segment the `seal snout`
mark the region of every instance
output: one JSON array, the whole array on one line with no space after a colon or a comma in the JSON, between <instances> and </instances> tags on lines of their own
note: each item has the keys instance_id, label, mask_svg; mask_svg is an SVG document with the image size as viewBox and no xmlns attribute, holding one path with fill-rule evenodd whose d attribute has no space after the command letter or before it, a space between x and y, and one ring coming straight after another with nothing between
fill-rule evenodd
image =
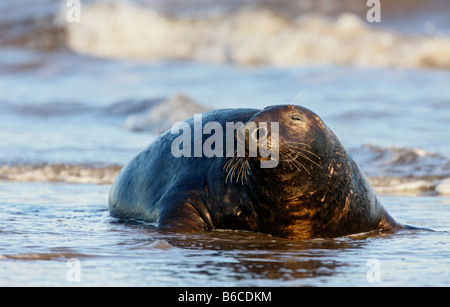
<instances>
[{"instance_id":1,"label":"seal snout","mask_svg":"<svg viewBox=\"0 0 450 307\"><path fill-rule=\"evenodd\" d=\"M238 129L236 135L238 143L239 142L242 144L246 144L246 148L252 141L254 144L258 144L259 140L262 139L267 139L268 135L268 131L267 127L265 127L254 122L250 122Z\"/></svg>"},{"instance_id":2,"label":"seal snout","mask_svg":"<svg viewBox=\"0 0 450 307\"><path fill-rule=\"evenodd\" d=\"M241 153L245 153L245 157L260 158L267 158L268 152L272 149L277 148L278 134L275 136L272 130L273 130L272 123L266 122L249 121L242 126L236 131L236 137L238 148L241 148ZM278 127L276 128L277 132L278 132ZM275 138L276 144L274 141Z\"/></svg>"}]
</instances>

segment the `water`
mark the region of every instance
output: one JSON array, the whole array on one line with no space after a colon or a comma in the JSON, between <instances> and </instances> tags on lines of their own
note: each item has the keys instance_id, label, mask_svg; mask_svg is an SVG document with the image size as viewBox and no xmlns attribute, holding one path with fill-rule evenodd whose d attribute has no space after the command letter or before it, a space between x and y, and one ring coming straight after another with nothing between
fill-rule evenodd
<instances>
[{"instance_id":1,"label":"water","mask_svg":"<svg viewBox=\"0 0 450 307\"><path fill-rule=\"evenodd\" d=\"M200 1L191 2L139 1L107 6L97 1L83 1L81 25L64 22L65 8L59 1L43 0L30 5L15 1L4 1L0 23L0 276L1 286L69 286L73 285L174 286L436 286L449 284L450 226L450 73L449 24L444 17L450 10L445 2L435 1L425 10L419 6L408 11L386 5L380 26L364 23L364 7L356 6L349 0L338 10L324 0L316 7L307 6L309 2L285 1L276 7L269 1L221 1L209 6ZM300 241L281 239L255 233L219 231L186 235L160 232L145 224L122 224L108 216L107 203L109 188L121 167L180 116L189 117L197 110L230 107L261 107L292 102L302 92L296 101L318 113L337 135L366 173L388 211L402 223L433 228L434 232L413 231L361 234L343 238ZM81 282L73 282L70 259L79 259ZM380 282L371 279L372 258L380 265ZM153 29L159 29L161 51L150 44ZM219 30L214 38L208 27L199 31L205 23ZM139 9L136 3L144 3L147 9ZM255 27L249 28L245 20L251 20ZM177 50L172 39L180 42ZM185 107L173 108L177 102Z\"/></svg>"},{"instance_id":2,"label":"water","mask_svg":"<svg viewBox=\"0 0 450 307\"><path fill-rule=\"evenodd\" d=\"M4 226L1 233L4 238L0 246L3 254L0 264L2 285L15 286L55 285L132 286L228 286L377 286L447 285L449 279L448 234L449 220L438 219L436 212L441 216L448 215L449 198L439 197L382 197L389 210L401 220L426 225L432 225L436 232L407 231L396 233L361 235L334 239L302 241L280 239L258 234L241 232L212 232L187 235L160 233L148 226L139 224L133 225L118 223L109 217L105 204L108 187L101 185L81 185L54 183L25 183L10 182L3 184L0 192L3 208L1 215ZM380 282L371 282L366 278L370 267L366 265L370 259L380 260L381 272ZM66 260L74 258L80 261L80 283L70 283L67 278L70 268ZM404 209L407 202L408 210Z\"/></svg>"}]
</instances>

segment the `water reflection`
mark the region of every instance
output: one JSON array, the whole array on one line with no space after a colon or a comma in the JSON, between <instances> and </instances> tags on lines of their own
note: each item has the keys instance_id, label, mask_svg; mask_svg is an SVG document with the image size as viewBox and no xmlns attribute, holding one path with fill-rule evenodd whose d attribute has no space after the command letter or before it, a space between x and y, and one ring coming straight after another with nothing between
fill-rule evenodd
<instances>
[{"instance_id":1,"label":"water reflection","mask_svg":"<svg viewBox=\"0 0 450 307\"><path fill-rule=\"evenodd\" d=\"M157 231L153 228L148 230L151 234L152 240L167 249L167 245L177 248L184 256L181 262L174 265L193 276L205 275L209 279L213 278L217 280L252 280L256 286L260 280L262 285L266 285L267 280L296 280L296 285L304 285L301 280L320 277L328 277L338 273L346 272L346 268L350 266L349 262L342 259L342 255L363 249L373 237L391 236L388 234L373 233L334 239L293 240L278 238L256 233L236 231L217 231L189 234L185 234Z\"/></svg>"}]
</instances>

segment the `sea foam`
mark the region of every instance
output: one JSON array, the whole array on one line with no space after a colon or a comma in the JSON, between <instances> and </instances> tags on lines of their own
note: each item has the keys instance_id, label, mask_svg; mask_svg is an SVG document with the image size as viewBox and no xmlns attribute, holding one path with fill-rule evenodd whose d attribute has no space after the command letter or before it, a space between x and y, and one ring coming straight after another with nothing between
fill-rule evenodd
<instances>
[{"instance_id":1,"label":"sea foam","mask_svg":"<svg viewBox=\"0 0 450 307\"><path fill-rule=\"evenodd\" d=\"M149 8L127 2L107 3L97 2L84 8L82 13L83 19L81 23L70 23L66 26L68 46L75 51L103 57L120 58L133 58L151 60L191 60L212 63L231 63L241 65L270 65L284 67L295 65L312 65L329 64L363 66L414 67L427 67L450 68L450 37L439 35L407 35L383 29L375 29L363 21L360 16L350 13L344 13L334 19L318 12L300 15L296 18L287 18L268 9L248 9L199 17L167 16Z\"/></svg>"}]
</instances>

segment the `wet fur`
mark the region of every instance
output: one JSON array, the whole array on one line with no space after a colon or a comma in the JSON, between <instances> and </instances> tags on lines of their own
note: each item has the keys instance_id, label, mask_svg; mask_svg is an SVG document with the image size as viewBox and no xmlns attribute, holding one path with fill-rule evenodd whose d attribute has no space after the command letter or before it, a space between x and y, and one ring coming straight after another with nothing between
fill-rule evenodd
<instances>
[{"instance_id":1,"label":"wet fur","mask_svg":"<svg viewBox=\"0 0 450 307\"><path fill-rule=\"evenodd\" d=\"M261 158L238 157L188 158L174 158L170 151L171 143L176 136L167 131L139 154L123 168L111 189L109 201L110 214L117 218L143 220L156 223L158 227L189 231L216 229L230 229L256 231L286 238L305 239L320 237L336 237L379 229L391 230L401 228L382 206L365 176L334 134L315 113L303 107L289 105L269 107L263 110L251 109L224 109L203 113L203 124L210 121L220 122L224 128L226 122L251 121L260 122L280 121L280 139L279 144L280 162L275 169L263 169L259 167ZM186 121L193 127L193 118Z\"/></svg>"}]
</instances>

